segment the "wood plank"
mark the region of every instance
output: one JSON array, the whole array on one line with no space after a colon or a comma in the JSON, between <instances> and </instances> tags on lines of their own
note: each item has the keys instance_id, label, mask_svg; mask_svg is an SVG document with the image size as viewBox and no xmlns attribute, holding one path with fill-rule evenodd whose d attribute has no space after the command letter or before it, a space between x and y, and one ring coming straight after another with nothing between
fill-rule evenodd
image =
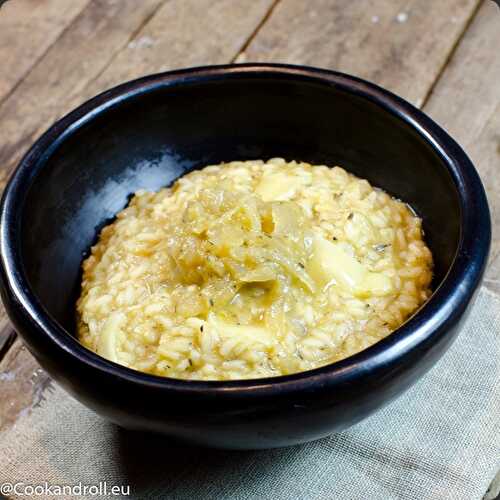
<instances>
[{"instance_id":1,"label":"wood plank","mask_svg":"<svg viewBox=\"0 0 500 500\"><path fill-rule=\"evenodd\" d=\"M19 417L28 412L42 400L44 391L50 386L51 380L49 376L41 369L36 361L23 345L20 339L17 339L5 357L0 363L0 393L2 397L0 401L1 408L0 413L0 433L12 426Z\"/></svg>"},{"instance_id":2,"label":"wood plank","mask_svg":"<svg viewBox=\"0 0 500 500\"><path fill-rule=\"evenodd\" d=\"M305 2L301 0L283 0L276 8L265 25L238 61L276 61L325 67L357 75L375 82L401 95L417 105L421 105L428 91L445 64L450 53L478 5L479 0L449 0L437 2L433 0L394 0L390 2L365 1L361 2L321 0Z\"/></svg>"},{"instance_id":3,"label":"wood plank","mask_svg":"<svg viewBox=\"0 0 500 500\"><path fill-rule=\"evenodd\" d=\"M150 13L165 0L149 0L138 3L134 0L99 0L89 6L75 24L58 42L19 88L0 108L0 123L5 139L0 146L0 187L5 184L8 175L27 148L50 123L86 99L116 83L146 74L188 65L226 63L231 61L272 6L275 0L256 0L249 3L230 0L170 0L151 18ZM46 67L55 68L47 78Z\"/></svg>"},{"instance_id":4,"label":"wood plank","mask_svg":"<svg viewBox=\"0 0 500 500\"><path fill-rule=\"evenodd\" d=\"M6 2L0 12L0 59L1 63L0 82L0 103L23 78L30 69L80 13L90 0L18 0Z\"/></svg>"},{"instance_id":5,"label":"wood plank","mask_svg":"<svg viewBox=\"0 0 500 500\"><path fill-rule=\"evenodd\" d=\"M16 334L7 316L2 304L0 304L0 359L1 361L13 343L16 337Z\"/></svg>"},{"instance_id":6,"label":"wood plank","mask_svg":"<svg viewBox=\"0 0 500 500\"><path fill-rule=\"evenodd\" d=\"M148 74L186 67L215 64L223 64L231 62L245 45L248 39L276 2L276 0L254 0L250 2L229 0L170 0L151 21L118 55L102 75L85 90L85 97L89 97L103 89L111 87L121 82Z\"/></svg>"},{"instance_id":7,"label":"wood plank","mask_svg":"<svg viewBox=\"0 0 500 500\"><path fill-rule=\"evenodd\" d=\"M277 5L268 20L238 60L281 61L330 67L367 77L398 92L418 104L422 102L479 0L449 0L445 2L396 0L388 4L322 0L303 2L299 0L284 0ZM0 109L0 124L4 125L6 144L0 146L0 164L6 167L0 173L0 186L28 146L49 122L80 101L113 84L142 74L189 65L230 62L257 24L276 3L271 0L261 0L249 3L226 0L171 0L158 13L116 57L95 74L96 61L88 61L89 52L97 57L114 51L105 50L108 32L94 33L92 40L98 38L98 43L86 47L81 35L72 36L77 29L70 30L59 42L54 51L58 56L48 55L44 64L57 68L64 67L68 54L72 54L63 80L57 75L47 83L45 70L31 76L24 87ZM36 89L31 100L23 98L29 88ZM37 100L37 113L29 113L34 106L35 95ZM25 118L23 127L19 127L19 120ZM201 33L201 41L192 34ZM424 28L426 36L418 36ZM78 64L81 57L87 64Z\"/></svg>"},{"instance_id":8,"label":"wood plank","mask_svg":"<svg viewBox=\"0 0 500 500\"><path fill-rule=\"evenodd\" d=\"M118 51L128 44L134 33L148 21L165 0L144 0L140 2L133 0L93 0L58 41L44 56L16 89L0 106L0 127L2 131L2 141L0 145L0 164L2 168L0 175L0 181L5 181L7 174L39 133L64 112L69 111L68 102L81 94L88 82L94 79L107 67Z\"/></svg>"},{"instance_id":9,"label":"wood plank","mask_svg":"<svg viewBox=\"0 0 500 500\"><path fill-rule=\"evenodd\" d=\"M498 173L500 165L500 59L497 52L500 46L499 9L493 2L485 2L482 6L438 84L434 88L424 109L456 138L470 156L481 176L489 199L493 225L493 237L491 258L486 284L495 291L500 292L500 177Z\"/></svg>"}]
</instances>

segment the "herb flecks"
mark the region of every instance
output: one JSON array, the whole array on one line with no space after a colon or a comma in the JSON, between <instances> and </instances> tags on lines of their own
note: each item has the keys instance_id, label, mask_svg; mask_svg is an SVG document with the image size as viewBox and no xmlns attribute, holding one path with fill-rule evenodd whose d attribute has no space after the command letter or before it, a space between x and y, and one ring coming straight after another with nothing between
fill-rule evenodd
<instances>
[{"instance_id":1,"label":"herb flecks","mask_svg":"<svg viewBox=\"0 0 500 500\"><path fill-rule=\"evenodd\" d=\"M383 253L384 252L386 248L390 246L390 244L376 244L378 245L374 245L373 248L376 252L381 253Z\"/></svg>"}]
</instances>

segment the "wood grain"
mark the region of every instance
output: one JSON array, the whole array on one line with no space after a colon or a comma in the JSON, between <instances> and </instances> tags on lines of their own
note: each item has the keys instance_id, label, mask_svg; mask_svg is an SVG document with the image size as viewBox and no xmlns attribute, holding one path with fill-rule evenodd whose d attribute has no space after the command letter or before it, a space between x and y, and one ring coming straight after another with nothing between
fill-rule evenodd
<instances>
[{"instance_id":1,"label":"wood grain","mask_svg":"<svg viewBox=\"0 0 500 500\"><path fill-rule=\"evenodd\" d=\"M0 187L4 185L8 176L27 148L50 123L83 101L114 84L146 74L183 66L229 62L237 53L276 0L255 0L251 2L234 2L230 0L170 0L156 12L164 0L146 0L139 2L135 0L95 0L43 59L38 66L0 108L0 124L5 139L0 144ZM55 68L48 77L46 67Z\"/></svg>"},{"instance_id":2,"label":"wood grain","mask_svg":"<svg viewBox=\"0 0 500 500\"><path fill-rule=\"evenodd\" d=\"M5 3L0 12L0 103L23 78L31 68L43 55L88 4L90 0L16 0Z\"/></svg>"},{"instance_id":3,"label":"wood grain","mask_svg":"<svg viewBox=\"0 0 500 500\"><path fill-rule=\"evenodd\" d=\"M170 0L143 29L117 56L110 65L97 80L89 85L85 92L85 97L93 95L100 90L143 75L185 67L228 63L232 61L277 0L236 1L232 0Z\"/></svg>"},{"instance_id":4,"label":"wood grain","mask_svg":"<svg viewBox=\"0 0 500 500\"><path fill-rule=\"evenodd\" d=\"M421 104L434 81L441 71L450 53L478 5L478 0L449 0L437 2L433 0L394 0L390 2L365 1L361 2L321 0L306 2L299 0L285 0L278 5L270 18L239 61L277 61L325 67L357 75L375 82L403 96L417 105Z\"/></svg>"},{"instance_id":5,"label":"wood grain","mask_svg":"<svg viewBox=\"0 0 500 500\"><path fill-rule=\"evenodd\" d=\"M16 335L2 305L0 303L0 360L3 358L15 339Z\"/></svg>"},{"instance_id":6,"label":"wood grain","mask_svg":"<svg viewBox=\"0 0 500 500\"><path fill-rule=\"evenodd\" d=\"M93 0L78 18L49 50L9 97L0 106L0 125L2 132L2 140L0 144L0 182L4 182L8 174L34 139L35 134L45 128L60 115L69 110L68 102L80 95L85 86L99 75L122 48L127 45L136 32L148 21L165 0L143 0L139 2L135 0Z\"/></svg>"},{"instance_id":7,"label":"wood grain","mask_svg":"<svg viewBox=\"0 0 500 500\"><path fill-rule=\"evenodd\" d=\"M20 339L17 339L5 357L0 363L0 393L2 397L0 400L0 433L13 425L18 417L28 412L42 400L44 391L50 386L50 377L41 369L36 361L23 345Z\"/></svg>"}]
</instances>

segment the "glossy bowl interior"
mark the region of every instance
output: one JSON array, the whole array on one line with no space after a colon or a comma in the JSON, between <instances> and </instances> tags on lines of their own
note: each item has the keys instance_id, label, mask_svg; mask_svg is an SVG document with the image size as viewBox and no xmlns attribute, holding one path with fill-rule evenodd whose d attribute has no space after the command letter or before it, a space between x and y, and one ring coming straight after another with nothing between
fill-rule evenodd
<instances>
[{"instance_id":1,"label":"glossy bowl interior","mask_svg":"<svg viewBox=\"0 0 500 500\"><path fill-rule=\"evenodd\" d=\"M149 77L104 93L64 118L42 137L23 160L4 196L2 218L2 295L12 318L32 351L53 376L81 400L123 426L155 430L200 443L230 447L263 447L290 444L315 438L358 421L408 387L445 351L481 277L489 247L489 214L478 175L463 152L447 134L415 108L382 89L352 77L324 71L282 66L246 66L194 69ZM429 303L398 331L372 348L339 363L297 375L254 381L213 383L175 381L132 372L90 353L75 341L75 301L79 291L81 261L101 229L126 205L131 194L138 189L160 189L187 172L209 164L240 159L266 159L278 156L331 166L339 165L410 204L423 220L424 231L435 260L434 287L436 291ZM289 421L284 432L264 439L258 425L246 425L234 415L252 400L259 409L253 417L264 426L267 413L277 422L286 416L285 407L296 404L306 394L314 425L302 430ZM239 431L206 430L196 419L184 397L192 396L210 400L208 408ZM181 430L169 407L154 408L152 394L179 397L185 404L184 420L191 422L192 433ZM113 381L145 400L143 413L112 396ZM91 384L76 378L90 378L103 384L102 395L92 395ZM371 372L372 396L356 384L366 384ZM319 423L317 416L329 406L330 410ZM318 392L317 402L310 394ZM107 396L110 408L104 409Z\"/></svg>"},{"instance_id":2,"label":"glossy bowl interior","mask_svg":"<svg viewBox=\"0 0 500 500\"><path fill-rule=\"evenodd\" d=\"M96 238L98 230L126 205L130 195L139 189L160 189L188 171L211 164L240 159L267 159L277 156L331 166L340 165L410 204L422 218L425 234L436 261L434 287L439 286L450 267L457 251L460 232L460 208L458 192L442 158L422 138L418 132L393 115L379 112L379 107L358 96L347 93L332 99L332 89L312 82L256 79L249 78L229 80L223 85L216 81L185 83L177 89L162 86L146 94L140 94L96 117L87 125L83 125L62 143L46 162L43 175L37 177L29 189L23 221L22 244L23 260L30 285L50 315L70 332L74 332L74 301L79 288L79 269L82 258Z\"/></svg>"}]
</instances>

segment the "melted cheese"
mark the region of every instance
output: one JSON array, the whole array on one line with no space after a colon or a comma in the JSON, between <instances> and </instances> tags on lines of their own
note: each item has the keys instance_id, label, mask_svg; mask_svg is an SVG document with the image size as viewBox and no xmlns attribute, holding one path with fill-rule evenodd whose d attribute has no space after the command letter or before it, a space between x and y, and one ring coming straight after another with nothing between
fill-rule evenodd
<instances>
[{"instance_id":1,"label":"melted cheese","mask_svg":"<svg viewBox=\"0 0 500 500\"><path fill-rule=\"evenodd\" d=\"M256 193L260 196L263 201L283 201L288 200L293 197L298 187L300 186L301 182L300 178L286 173L287 172L278 172L265 175L263 177L256 189Z\"/></svg>"},{"instance_id":2,"label":"melted cheese","mask_svg":"<svg viewBox=\"0 0 500 500\"><path fill-rule=\"evenodd\" d=\"M313 244L313 252L307 266L308 272L319 285L326 288L332 284L335 284L361 298L373 295L379 296L389 294L393 289L390 278L380 273L372 272L345 251L340 244L336 244L329 241L320 236L315 236Z\"/></svg>"},{"instance_id":3,"label":"melted cheese","mask_svg":"<svg viewBox=\"0 0 500 500\"><path fill-rule=\"evenodd\" d=\"M236 324L229 323L216 316L212 312L209 316L204 328L213 328L218 335L223 339L227 339L234 338L240 340L248 340L254 342L256 341L267 346L271 346L274 342L272 334L266 329L262 327Z\"/></svg>"}]
</instances>

